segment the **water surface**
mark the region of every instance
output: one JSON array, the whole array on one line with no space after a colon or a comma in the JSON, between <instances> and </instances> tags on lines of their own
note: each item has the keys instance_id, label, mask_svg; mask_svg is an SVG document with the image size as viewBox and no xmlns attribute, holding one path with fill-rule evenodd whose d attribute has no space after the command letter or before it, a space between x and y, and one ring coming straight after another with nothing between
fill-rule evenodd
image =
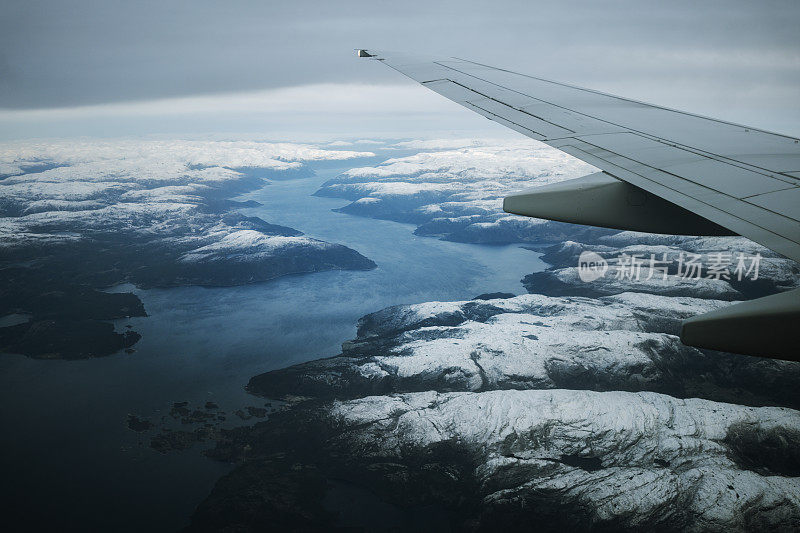
<instances>
[{"instance_id":1,"label":"water surface","mask_svg":"<svg viewBox=\"0 0 800 533\"><path fill-rule=\"evenodd\" d=\"M270 222L296 228L315 238L346 244L376 262L379 268L369 271L336 271L284 277L267 283L227 288L191 287L143 290L128 285L114 290L132 290L142 299L149 317L116 321L120 332L129 324L143 336L134 353L80 361L41 361L13 355L0 355L0 408L4 435L0 447L3 469L3 502L32 525L45 522L64 524L64 529L94 529L172 531L184 525L193 510L229 466L204 459L199 448L163 456L149 450L149 436L133 433L124 425L128 412L158 420L176 400L202 404L211 399L226 410L265 403L242 390L252 375L308 360L338 354L341 343L354 337L358 317L386 306L436 300L468 299L485 292L524 292L519 279L544 267L537 254L519 247L459 244L413 235L414 226L331 212L348 201L310 196L322 182L343 169L328 168L309 178L275 182L242 198L260 201L263 206L242 211Z\"/></svg>"}]
</instances>

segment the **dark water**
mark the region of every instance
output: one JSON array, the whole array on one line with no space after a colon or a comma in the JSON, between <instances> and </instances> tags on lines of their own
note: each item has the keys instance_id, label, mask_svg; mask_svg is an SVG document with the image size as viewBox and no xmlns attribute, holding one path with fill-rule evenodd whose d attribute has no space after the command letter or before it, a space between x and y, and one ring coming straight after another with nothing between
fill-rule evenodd
<instances>
[{"instance_id":1,"label":"dark water","mask_svg":"<svg viewBox=\"0 0 800 533\"><path fill-rule=\"evenodd\" d=\"M379 264L376 270L364 272L339 271L281 278L270 283L230 288L187 287L152 291L123 286L115 290L133 290L141 298L150 317L118 321L119 330L129 323L143 336L134 353L82 361L39 361L11 355L0 356L0 414L2 418L2 500L6 519L23 519L32 528L47 522L59 524L59 529L150 531L172 531L185 524L192 511L229 467L203 458L200 447L163 456L148 449L149 438L128 430L124 422L128 413L159 419L176 400L201 404L211 399L227 411L248 405L259 406L264 402L245 393L243 387L252 375L302 361L338 353L341 342L354 337L357 318L388 305L425 301L467 299L484 292L522 292L520 277L544 267L536 254L515 246L488 246L451 243L413 235L413 226L334 213L330 210L348 202L308 196L338 169L327 169L315 177L277 182L246 196L264 204L245 211L271 222L300 229L308 235L352 247Z\"/></svg>"}]
</instances>

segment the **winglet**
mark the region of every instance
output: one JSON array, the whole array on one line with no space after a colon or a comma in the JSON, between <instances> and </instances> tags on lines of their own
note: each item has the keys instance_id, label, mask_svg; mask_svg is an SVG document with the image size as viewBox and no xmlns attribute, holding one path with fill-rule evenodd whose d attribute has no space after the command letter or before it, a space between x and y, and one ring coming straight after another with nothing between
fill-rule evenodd
<instances>
[{"instance_id":1,"label":"winglet","mask_svg":"<svg viewBox=\"0 0 800 533\"><path fill-rule=\"evenodd\" d=\"M360 57L374 57L374 54L370 54L367 50L363 49L357 49L357 56Z\"/></svg>"}]
</instances>

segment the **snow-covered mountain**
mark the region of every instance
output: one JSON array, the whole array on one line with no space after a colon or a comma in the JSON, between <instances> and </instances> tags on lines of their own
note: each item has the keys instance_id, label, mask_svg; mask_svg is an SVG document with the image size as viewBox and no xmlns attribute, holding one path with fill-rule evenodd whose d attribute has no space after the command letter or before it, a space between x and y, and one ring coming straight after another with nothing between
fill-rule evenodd
<instances>
[{"instance_id":1,"label":"snow-covered mountain","mask_svg":"<svg viewBox=\"0 0 800 533\"><path fill-rule=\"evenodd\" d=\"M425 150L413 155L389 159L376 166L353 168L326 182L316 194L320 196L344 198L352 202L339 210L345 213L417 224L417 235L436 236L459 242L488 243L524 242L550 242L563 240L569 236L596 236L610 233L605 230L509 215L502 211L502 198L508 194L530 187L579 177L597 170L561 152L532 141L516 141L434 140L394 144L397 149L411 148Z\"/></svg>"},{"instance_id":2,"label":"snow-covered mountain","mask_svg":"<svg viewBox=\"0 0 800 533\"><path fill-rule=\"evenodd\" d=\"M131 346L139 337L134 332L116 333L111 325L98 320L145 314L135 295L110 295L96 290L129 281L141 287L189 285L226 286L269 280L283 275L335 269L373 269L374 262L348 247L303 236L301 232L236 212L236 208L251 205L231 199L244 192L264 186L270 178L282 179L313 174L308 163L373 157L374 153L320 148L311 145L241 141L86 140L82 141L16 142L0 144L0 248L4 283L0 285L0 316L17 313L30 320L0 330L0 350L40 357L86 357L106 355Z\"/></svg>"},{"instance_id":3,"label":"snow-covered mountain","mask_svg":"<svg viewBox=\"0 0 800 533\"><path fill-rule=\"evenodd\" d=\"M798 265L744 239L675 237L612 231L511 216L501 212L501 198L509 192L588 174L593 168L534 142L453 140L363 141L309 145L239 141L104 141L8 143L0 146L0 241L4 279L1 313L26 313L29 321L0 329L0 347L39 357L85 357L110 354L135 343L139 335L115 333L108 319L146 313L134 294L110 294L97 290L126 280L142 286L228 285L267 280L283 274L341 268L371 268L374 264L355 250L302 235L299 231L238 213L236 196L270 180L309 175L311 162L357 160L375 154L348 149L360 145L397 157L348 170L324 184L316 194L350 200L339 212L414 223L418 233L462 242L532 244L551 267L521 279L528 295L490 294L466 301L409 303L375 311L361 318L355 338L344 343L338 355L254 376L246 387L254 395L287 401L283 409L254 426L208 432L219 440L209 456L238 464L197 509L190 530L328 529L347 526L331 507L329 500L346 498L363 515L375 508L386 529L407 527L411 516L463 531L633 529L711 531L800 528L800 396L796 393L800 364L696 349L682 345L676 335L682 319L758 295L785 290L800 284ZM641 278L607 276L590 282L581 281L577 266L582 252L593 252L611 264L620 256L658 257L664 264L664 276ZM680 277L680 258L690 253L707 262L720 251L761 257L758 278Z\"/></svg>"},{"instance_id":4,"label":"snow-covered mountain","mask_svg":"<svg viewBox=\"0 0 800 533\"><path fill-rule=\"evenodd\" d=\"M785 290L800 283L797 265L745 239L680 237L587 229L504 215L499 198L513 190L584 174L592 170L551 150L532 146L425 142L416 147L429 151L346 172L325 184L317 194L352 200L341 212L416 223L417 233L473 242L557 243L543 250L550 268L522 279L529 295L484 295L469 301L420 303L390 307L360 318L356 339L343 343L342 354L254 376L247 387L251 393L290 401L285 411L258 425L226 433L210 456L239 463L197 510L190 531L210 527L247 528L270 523L312 530L375 522L375 516L343 520L324 504L344 489L366 516L371 505L391 506L381 525L402 529L423 512L427 521L457 531L663 530L667 531L790 530L800 527L800 397L795 393L800 371L798 363L700 350L682 345L677 336L682 319L758 295ZM579 256L590 250L611 264L619 256L659 257L664 276L609 276L586 283L578 274ZM760 257L759 276L683 276L677 269L686 254L708 264L720 252ZM379 505L358 490L379 496Z\"/></svg>"}]
</instances>

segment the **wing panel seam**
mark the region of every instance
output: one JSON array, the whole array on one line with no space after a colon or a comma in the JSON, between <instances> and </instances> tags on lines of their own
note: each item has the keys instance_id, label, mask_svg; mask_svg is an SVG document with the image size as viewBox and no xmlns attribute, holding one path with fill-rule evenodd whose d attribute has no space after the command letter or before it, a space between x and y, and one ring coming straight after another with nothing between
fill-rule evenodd
<instances>
[{"instance_id":1,"label":"wing panel seam","mask_svg":"<svg viewBox=\"0 0 800 533\"><path fill-rule=\"evenodd\" d=\"M535 119L549 124L572 133L578 133L573 130L564 126L555 123L535 115L526 110L511 106L501 100L476 90L454 80L446 78L432 80L420 83L426 84L441 81L446 81L458 86L479 96L495 102L515 111L528 115ZM472 105L507 121L515 124L525 129L531 129L524 126L520 125L501 116L495 113L480 107L466 100L466 102ZM524 93L517 93L527 97ZM545 135L537 133L539 135L546 137ZM543 101L541 102L548 103Z\"/></svg>"},{"instance_id":2,"label":"wing panel seam","mask_svg":"<svg viewBox=\"0 0 800 533\"><path fill-rule=\"evenodd\" d=\"M454 59L486 68L520 76L539 81L603 96L650 107L706 120L717 123L744 129L772 136L779 137L799 143L800 139L791 136L727 121L721 120L698 114L649 103L604 92L546 79L488 65L465 59L454 57ZM471 74L466 73L448 65L444 65L437 61L434 61L435 64L460 72L466 75L481 79ZM489 83L494 83L487 80L483 80Z\"/></svg>"},{"instance_id":3,"label":"wing panel seam","mask_svg":"<svg viewBox=\"0 0 800 533\"><path fill-rule=\"evenodd\" d=\"M684 145L678 142L663 138L604 119L544 100L494 82L434 61L435 64L502 89L516 93L542 103L623 129L641 136L701 155L720 162L741 168L789 183L795 184L797 180L787 181L787 176L783 174L714 153ZM635 101L600 92L541 79L531 76L525 76L533 79L605 96L682 114L689 116L693 116L719 123L737 127L770 135L774 135L796 141L797 139L765 131L716 120L698 115ZM468 87L460 83L450 80L454 83L483 96L507 105L502 102ZM501 69L495 69L514 74L525 75ZM553 124L564 129L569 129L555 124ZM523 110L511 108L523 112Z\"/></svg>"}]
</instances>

